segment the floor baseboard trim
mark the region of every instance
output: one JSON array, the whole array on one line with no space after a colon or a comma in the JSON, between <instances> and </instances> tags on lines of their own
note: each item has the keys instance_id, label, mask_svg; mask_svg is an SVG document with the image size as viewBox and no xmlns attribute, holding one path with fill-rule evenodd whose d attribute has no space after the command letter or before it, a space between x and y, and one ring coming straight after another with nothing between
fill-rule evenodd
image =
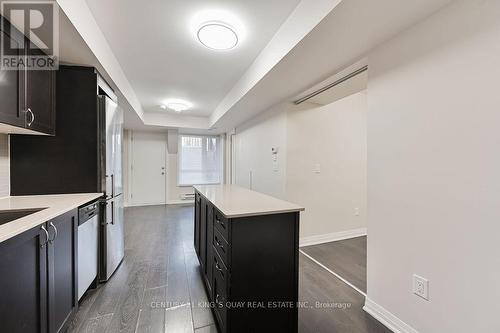
<instances>
[{"instance_id":1,"label":"floor baseboard trim","mask_svg":"<svg viewBox=\"0 0 500 333\"><path fill-rule=\"evenodd\" d=\"M168 200L166 204L169 205L189 205L194 204L194 200Z\"/></svg>"},{"instance_id":2,"label":"floor baseboard trim","mask_svg":"<svg viewBox=\"0 0 500 333\"><path fill-rule=\"evenodd\" d=\"M310 236L308 237L302 237L299 242L300 247L320 244L329 242L336 241L353 238L367 235L367 228L360 228L338 232L327 234Z\"/></svg>"},{"instance_id":3,"label":"floor baseboard trim","mask_svg":"<svg viewBox=\"0 0 500 333\"><path fill-rule=\"evenodd\" d=\"M415 329L401 320L383 307L366 297L365 300L365 304L363 310L369 314L392 331L395 333L419 333Z\"/></svg>"}]
</instances>

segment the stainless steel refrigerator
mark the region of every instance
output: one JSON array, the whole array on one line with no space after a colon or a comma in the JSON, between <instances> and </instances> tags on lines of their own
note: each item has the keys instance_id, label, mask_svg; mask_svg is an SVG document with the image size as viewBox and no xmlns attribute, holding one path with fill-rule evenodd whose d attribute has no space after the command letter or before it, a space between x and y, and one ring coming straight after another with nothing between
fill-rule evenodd
<instances>
[{"instance_id":1,"label":"stainless steel refrigerator","mask_svg":"<svg viewBox=\"0 0 500 333\"><path fill-rule=\"evenodd\" d=\"M123 111L118 107L116 103L107 96L101 94L98 98L99 126L99 145L100 161L101 187L104 191L105 195L102 201L102 214L100 235L101 243L100 251L101 257L99 275L101 281L107 281L112 275L123 259L124 255L124 237L123 190L122 155L123 127Z\"/></svg>"}]
</instances>

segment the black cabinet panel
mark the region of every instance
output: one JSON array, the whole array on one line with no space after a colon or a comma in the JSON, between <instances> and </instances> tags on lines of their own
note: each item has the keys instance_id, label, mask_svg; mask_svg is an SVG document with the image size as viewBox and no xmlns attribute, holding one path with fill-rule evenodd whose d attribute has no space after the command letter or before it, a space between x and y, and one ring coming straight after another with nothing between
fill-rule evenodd
<instances>
[{"instance_id":1,"label":"black cabinet panel","mask_svg":"<svg viewBox=\"0 0 500 333\"><path fill-rule=\"evenodd\" d=\"M77 245L77 228L76 209L58 217L49 222L49 231L51 239L48 249L49 267L48 273L49 279L49 332L58 332L62 331L65 324L72 311L76 305L76 284L76 257L74 252Z\"/></svg>"},{"instance_id":2,"label":"black cabinet panel","mask_svg":"<svg viewBox=\"0 0 500 333\"><path fill-rule=\"evenodd\" d=\"M200 224L201 204L201 197L197 192L195 195L195 209L194 216L195 220L194 229L194 246L198 257L200 257Z\"/></svg>"},{"instance_id":3,"label":"black cabinet panel","mask_svg":"<svg viewBox=\"0 0 500 333\"><path fill-rule=\"evenodd\" d=\"M4 70L0 69L0 122L19 127L24 127L25 123L24 104L24 92L25 72L22 68L18 70ZM25 53L25 47L24 36L18 31L10 26L10 24L6 19L2 19L0 29L0 39L3 44L3 49L6 50L10 46L15 46L11 48L14 53L8 55L22 57Z\"/></svg>"},{"instance_id":4,"label":"black cabinet panel","mask_svg":"<svg viewBox=\"0 0 500 333\"><path fill-rule=\"evenodd\" d=\"M212 205L207 202L207 208L206 231L206 259L205 272L207 287L210 294L212 293L213 277L212 265L213 257L213 248L212 243L214 230L213 223L213 212L214 210Z\"/></svg>"},{"instance_id":5,"label":"black cabinet panel","mask_svg":"<svg viewBox=\"0 0 500 333\"><path fill-rule=\"evenodd\" d=\"M56 123L55 120L56 115L55 108L55 80L56 78L55 71L39 70L26 70L26 109L28 113L26 116L26 128L40 132L54 135ZM43 55L43 52L37 49L30 49L28 49L28 55Z\"/></svg>"},{"instance_id":6,"label":"black cabinet panel","mask_svg":"<svg viewBox=\"0 0 500 333\"><path fill-rule=\"evenodd\" d=\"M99 148L97 131L98 127L97 82L97 73L94 68L71 66L60 66L57 75L57 116L56 123L57 135L50 136L10 135L10 161L11 195L28 195L93 192L102 192L101 183L99 179Z\"/></svg>"},{"instance_id":7,"label":"black cabinet panel","mask_svg":"<svg viewBox=\"0 0 500 333\"><path fill-rule=\"evenodd\" d=\"M55 134L55 71L47 70L33 70L20 65L17 70L0 70L0 123L6 124L46 134ZM10 60L9 55L14 59L21 59L26 56L46 56L43 52L35 46L5 18L1 17L1 23L0 32L2 45L7 57L1 60ZM16 60L10 63L22 63Z\"/></svg>"},{"instance_id":8,"label":"black cabinet panel","mask_svg":"<svg viewBox=\"0 0 500 333\"><path fill-rule=\"evenodd\" d=\"M0 324L2 332L47 332L47 265L46 246L41 247L46 241L45 233L39 226L0 244Z\"/></svg>"},{"instance_id":9,"label":"black cabinet panel","mask_svg":"<svg viewBox=\"0 0 500 333\"><path fill-rule=\"evenodd\" d=\"M205 198L201 198L201 202L200 225L200 264L203 272L205 272L206 266L207 243L207 202Z\"/></svg>"}]
</instances>

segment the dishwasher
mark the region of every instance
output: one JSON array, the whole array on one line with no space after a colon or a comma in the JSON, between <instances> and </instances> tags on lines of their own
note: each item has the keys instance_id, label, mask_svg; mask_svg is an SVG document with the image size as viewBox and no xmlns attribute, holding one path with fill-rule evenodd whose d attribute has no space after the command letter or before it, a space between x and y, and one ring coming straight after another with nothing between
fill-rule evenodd
<instances>
[{"instance_id":1,"label":"dishwasher","mask_svg":"<svg viewBox=\"0 0 500 333\"><path fill-rule=\"evenodd\" d=\"M78 301L96 280L98 271L98 241L99 219L99 204L97 201L79 208L78 233Z\"/></svg>"}]
</instances>

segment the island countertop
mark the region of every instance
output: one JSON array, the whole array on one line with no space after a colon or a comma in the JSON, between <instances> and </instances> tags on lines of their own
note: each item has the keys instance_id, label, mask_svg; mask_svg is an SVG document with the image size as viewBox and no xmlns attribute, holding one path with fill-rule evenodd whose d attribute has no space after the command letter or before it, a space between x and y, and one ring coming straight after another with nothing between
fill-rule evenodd
<instances>
[{"instance_id":1,"label":"island countertop","mask_svg":"<svg viewBox=\"0 0 500 333\"><path fill-rule=\"evenodd\" d=\"M234 218L250 216L265 215L303 211L304 207L285 201L275 198L271 196L254 191L236 185L225 184L221 185L195 185L194 188L217 208L224 214L226 218Z\"/></svg>"},{"instance_id":2,"label":"island countertop","mask_svg":"<svg viewBox=\"0 0 500 333\"><path fill-rule=\"evenodd\" d=\"M11 210L21 210L39 208L43 208L42 210L0 225L0 242L2 242L44 223L69 211L103 196L103 193L80 193L76 194L43 195L21 196L15 196L0 198L0 211Z\"/></svg>"}]
</instances>

